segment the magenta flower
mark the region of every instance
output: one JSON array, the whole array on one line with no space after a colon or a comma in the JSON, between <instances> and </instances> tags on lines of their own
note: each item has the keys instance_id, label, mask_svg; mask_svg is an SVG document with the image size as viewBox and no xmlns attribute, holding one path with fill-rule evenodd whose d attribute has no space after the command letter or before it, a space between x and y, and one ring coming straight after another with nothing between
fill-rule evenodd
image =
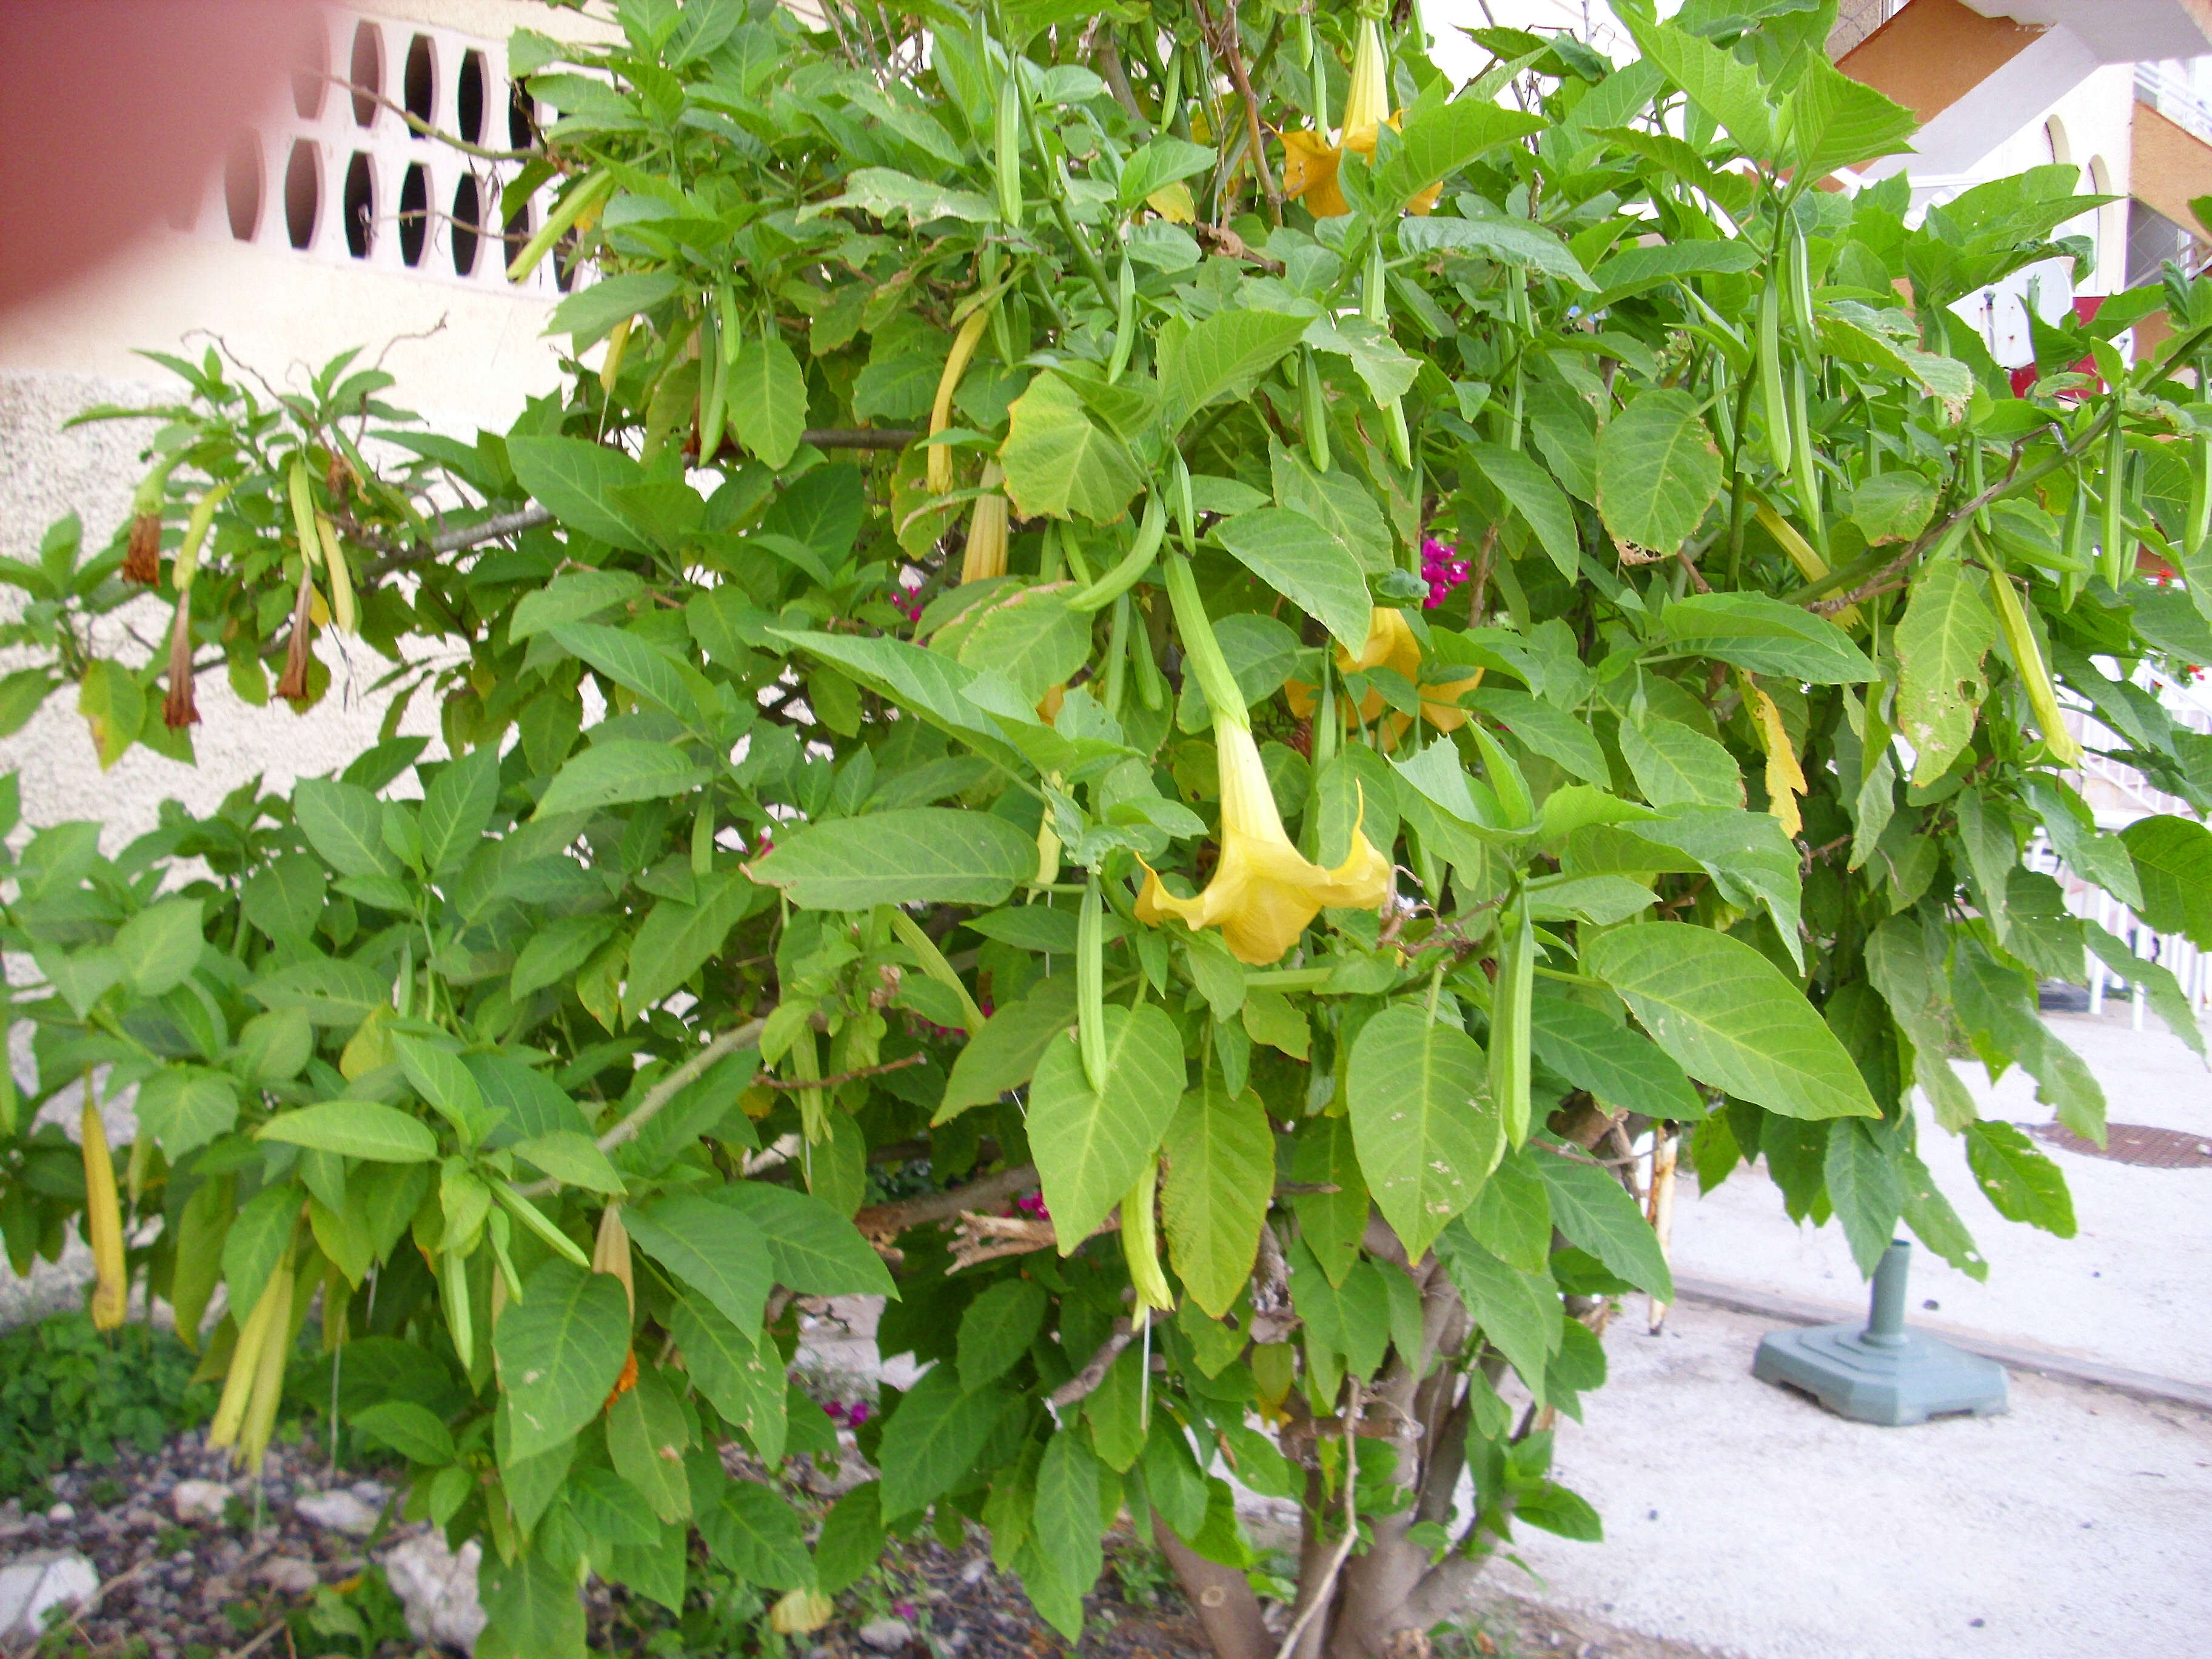
<instances>
[{"instance_id":1,"label":"magenta flower","mask_svg":"<svg viewBox=\"0 0 2212 1659\"><path fill-rule=\"evenodd\" d=\"M1425 538L1422 544L1422 575L1430 589L1423 608L1431 610L1440 605L1453 590L1468 580L1471 570L1468 561L1457 556L1455 545L1432 538Z\"/></svg>"},{"instance_id":2,"label":"magenta flower","mask_svg":"<svg viewBox=\"0 0 2212 1659\"><path fill-rule=\"evenodd\" d=\"M869 1404L863 1400L853 1403L847 1408L844 1420L849 1427L856 1430L869 1419L872 1413Z\"/></svg>"}]
</instances>

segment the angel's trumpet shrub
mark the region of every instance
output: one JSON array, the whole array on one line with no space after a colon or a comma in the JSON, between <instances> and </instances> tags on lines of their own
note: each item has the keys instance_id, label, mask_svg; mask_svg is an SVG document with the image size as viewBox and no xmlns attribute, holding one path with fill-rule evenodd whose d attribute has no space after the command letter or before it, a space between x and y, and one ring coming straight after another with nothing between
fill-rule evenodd
<instances>
[{"instance_id":1,"label":"angel's trumpet shrub","mask_svg":"<svg viewBox=\"0 0 2212 1659\"><path fill-rule=\"evenodd\" d=\"M1169 892L1157 872L1150 870L1135 909L1139 919L1152 925L1172 914L1194 929L1218 926L1232 953L1247 964L1267 965L1281 958L1322 908L1379 909L1391 888L1392 866L1386 854L1373 848L1356 823L1346 860L1333 870L1304 859L1284 830L1259 750L1249 731L1243 701L1212 632L1186 562L1170 558L1167 586L1192 671L1200 675L1212 707L1221 798L1218 863L1204 891L1187 899Z\"/></svg>"},{"instance_id":2,"label":"angel's trumpet shrub","mask_svg":"<svg viewBox=\"0 0 2212 1659\"><path fill-rule=\"evenodd\" d=\"M1372 158L1378 127L1386 122L1395 131L1401 118L1390 111L1387 59L1376 17L1362 14L1355 24L1355 48L1342 121L1336 143L1331 143L1326 132L1290 130L1280 135L1285 147L1284 196L1301 199L1317 219L1341 216L1351 211L1338 179L1341 155L1348 150ZM1441 184L1429 187L1407 204L1407 210L1424 216L1432 212L1441 196Z\"/></svg>"}]
</instances>

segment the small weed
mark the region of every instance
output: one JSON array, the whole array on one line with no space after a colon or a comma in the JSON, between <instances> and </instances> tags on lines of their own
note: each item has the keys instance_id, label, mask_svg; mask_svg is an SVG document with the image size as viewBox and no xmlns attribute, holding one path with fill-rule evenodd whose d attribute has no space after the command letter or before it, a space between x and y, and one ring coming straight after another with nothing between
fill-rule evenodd
<instances>
[{"instance_id":1,"label":"small weed","mask_svg":"<svg viewBox=\"0 0 2212 1659\"><path fill-rule=\"evenodd\" d=\"M127 1492L123 1483L111 1477L103 1477L91 1483L86 1492L87 1501L94 1507L106 1508L119 1503Z\"/></svg>"},{"instance_id":2,"label":"small weed","mask_svg":"<svg viewBox=\"0 0 2212 1659\"><path fill-rule=\"evenodd\" d=\"M189 1383L196 1361L174 1336L134 1323L108 1335L95 1332L85 1313L57 1315L0 1334L0 1497L39 1493L50 1473L75 1457L94 1466L111 1462L120 1442L151 1453L175 1431L210 1415L217 1395L213 1385ZM112 1503L123 1492L114 1482L102 1482L88 1495L94 1504Z\"/></svg>"},{"instance_id":3,"label":"small weed","mask_svg":"<svg viewBox=\"0 0 2212 1659\"><path fill-rule=\"evenodd\" d=\"M337 1659L346 1654L374 1655L389 1644L407 1644L410 1638L401 1602L391 1589L381 1568L373 1565L343 1585L323 1587L317 1591L313 1604L289 1615L297 1650L327 1654Z\"/></svg>"}]
</instances>

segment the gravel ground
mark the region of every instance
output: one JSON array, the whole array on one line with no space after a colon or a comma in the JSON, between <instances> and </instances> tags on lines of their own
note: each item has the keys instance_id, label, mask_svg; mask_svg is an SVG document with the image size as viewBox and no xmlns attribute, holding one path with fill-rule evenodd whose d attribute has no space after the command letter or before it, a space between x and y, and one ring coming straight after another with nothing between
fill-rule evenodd
<instances>
[{"instance_id":1,"label":"gravel ground","mask_svg":"<svg viewBox=\"0 0 2212 1659\"><path fill-rule=\"evenodd\" d=\"M72 1466L51 1478L52 1509L26 1510L17 1499L0 1504L0 1565L35 1551L79 1550L96 1564L104 1586L96 1601L43 1651L102 1659L229 1659L246 1650L286 1656L311 1653L283 1628L313 1601L319 1587L350 1590L368 1566L367 1539L307 1520L295 1505L304 1496L343 1492L358 1501L362 1526L387 1504L389 1486L333 1474L313 1448L271 1446L257 1509L252 1481L231 1471L224 1453L206 1449L198 1431L177 1437L151 1455L127 1449L103 1467ZM1210 1659L1198 1626L1155 1553L1132 1542L1125 1524L1108 1538L1109 1571L1086 1602L1086 1632L1073 1647L1038 1620L1013 1577L995 1571L980 1533L955 1550L927 1535L892 1545L878 1572L842 1599L837 1620L813 1637L793 1640L794 1659ZM1585 1615L1559 1611L1500 1593L1488 1598L1437 1643L1437 1659L1522 1659L1556 1654L1578 1659L1705 1659L1703 1650L1632 1633ZM222 1518L179 1522L174 1512L179 1484L211 1480L231 1492ZM617 1622L611 1596L596 1584L586 1599L597 1650ZM903 1620L912 1634L902 1646L881 1626L864 1642L861 1628L884 1618ZM380 1659L423 1652L421 1644L393 1638L375 1650ZM374 1540L377 1552L422 1528L393 1524Z\"/></svg>"},{"instance_id":2,"label":"gravel ground","mask_svg":"<svg viewBox=\"0 0 2212 1659\"><path fill-rule=\"evenodd\" d=\"M146 1659L200 1659L229 1651L274 1623L286 1608L310 1601L317 1585L349 1582L366 1567L362 1539L307 1522L293 1506L297 1497L332 1488L349 1489L372 1515L385 1505L388 1487L327 1474L326 1464L302 1448L270 1447L257 1528L250 1480L233 1478L225 1453L208 1450L198 1431L178 1437L151 1455L125 1448L112 1462L96 1468L71 1467L47 1483L58 1501L50 1510L25 1512L17 1499L0 1505L0 1563L39 1550L78 1550L94 1561L103 1584L98 1601L76 1624L70 1647L101 1654L143 1653ZM230 1485L234 1496L222 1520L179 1523L173 1510L177 1483L192 1479Z\"/></svg>"}]
</instances>

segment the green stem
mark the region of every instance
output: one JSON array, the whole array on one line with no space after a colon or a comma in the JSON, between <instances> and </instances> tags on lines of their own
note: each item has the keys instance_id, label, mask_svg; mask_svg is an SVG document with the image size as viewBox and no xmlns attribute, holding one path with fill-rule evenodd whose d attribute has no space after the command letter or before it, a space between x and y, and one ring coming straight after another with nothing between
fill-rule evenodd
<instances>
[{"instance_id":1,"label":"green stem","mask_svg":"<svg viewBox=\"0 0 2212 1659\"><path fill-rule=\"evenodd\" d=\"M1190 672L1195 675L1217 720L1225 720L1249 731L1249 716L1241 691L1222 652L1200 597L1188 558L1170 551L1164 559L1165 585Z\"/></svg>"}]
</instances>

